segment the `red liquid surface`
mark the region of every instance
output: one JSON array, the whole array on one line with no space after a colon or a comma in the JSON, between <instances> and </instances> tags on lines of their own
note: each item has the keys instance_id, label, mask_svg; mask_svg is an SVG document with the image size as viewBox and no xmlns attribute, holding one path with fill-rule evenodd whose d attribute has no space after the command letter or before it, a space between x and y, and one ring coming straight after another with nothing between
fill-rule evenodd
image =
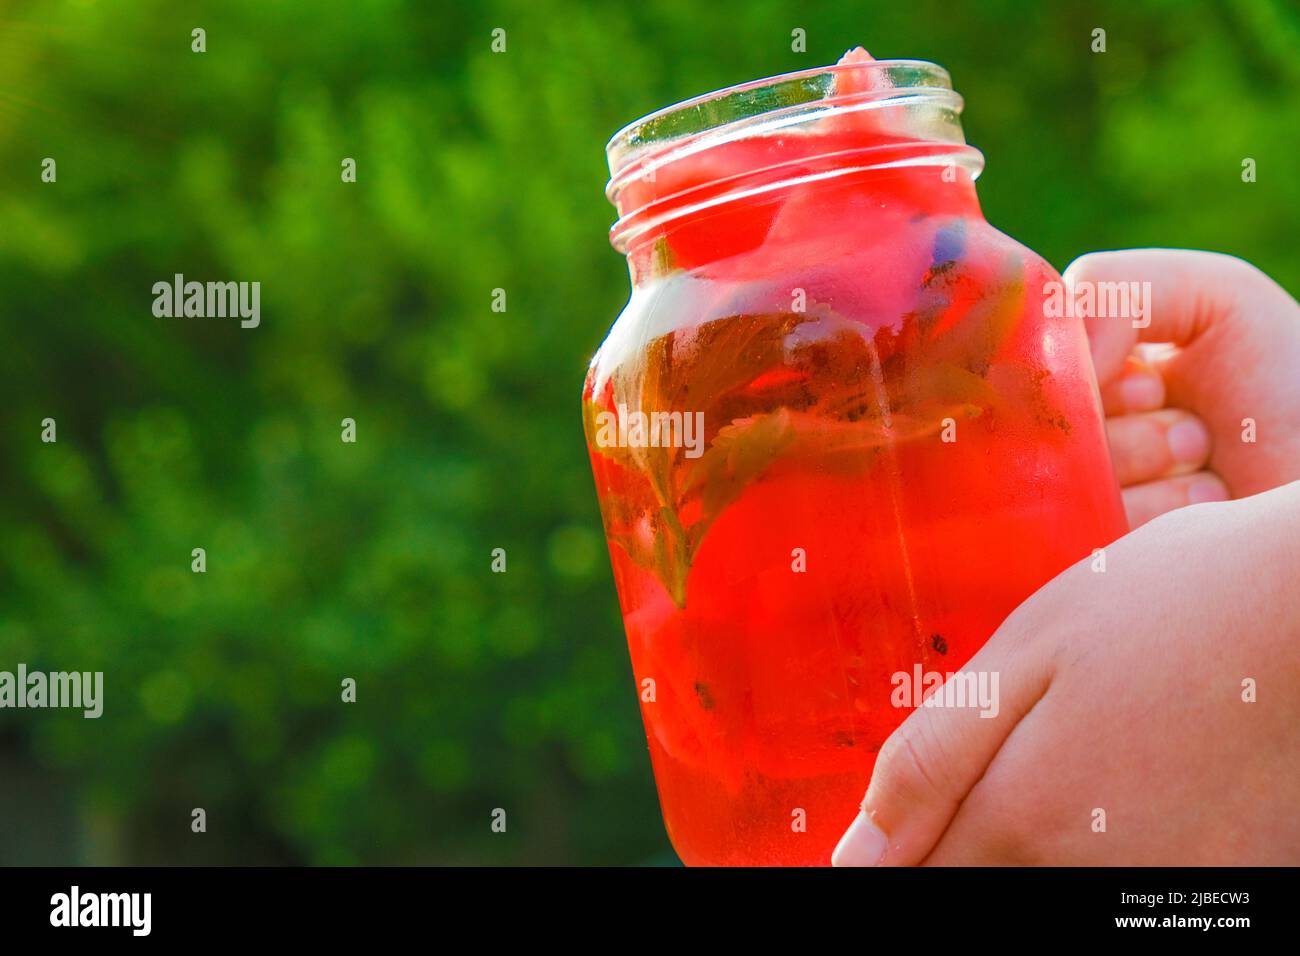
<instances>
[{"instance_id":1,"label":"red liquid surface","mask_svg":"<svg viewBox=\"0 0 1300 956\"><path fill-rule=\"evenodd\" d=\"M1050 266L982 221L967 173L939 186L940 168L916 167L797 187L681 220L630 251L638 289L590 368L584 393L589 443L665 824L683 862L704 865L825 865L866 790L879 746L911 710L891 703L895 673L959 670L1016 606L1053 576L1127 530L1104 440L1083 333L1074 320L1044 317L1043 285L1057 278ZM701 449L611 447L595 416L629 410L703 413ZM659 195L717 177L719 163L749 170L782 143L740 141L709 157L710 169L679 169ZM846 149L879 147L878 130L835 130ZM804 311L793 309L795 289L803 292Z\"/></svg>"}]
</instances>

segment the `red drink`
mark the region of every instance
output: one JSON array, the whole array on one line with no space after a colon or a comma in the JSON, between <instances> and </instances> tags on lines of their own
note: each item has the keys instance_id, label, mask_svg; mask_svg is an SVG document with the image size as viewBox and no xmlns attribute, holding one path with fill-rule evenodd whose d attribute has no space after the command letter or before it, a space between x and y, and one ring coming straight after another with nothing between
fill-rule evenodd
<instances>
[{"instance_id":1,"label":"red drink","mask_svg":"<svg viewBox=\"0 0 1300 956\"><path fill-rule=\"evenodd\" d=\"M611 141L611 195L622 214L612 236L632 266L633 296L590 366L583 397L588 441L665 821L678 855L688 864L823 864L856 811L881 743L911 710L891 703L895 673L958 670L1017 605L1053 576L1127 530L1106 447L1083 330L1074 318L1048 318L1046 289L1060 279L1046 262L984 222L973 185L981 157L963 142L946 73L928 64L859 62L739 87L654 115Z\"/></svg>"}]
</instances>

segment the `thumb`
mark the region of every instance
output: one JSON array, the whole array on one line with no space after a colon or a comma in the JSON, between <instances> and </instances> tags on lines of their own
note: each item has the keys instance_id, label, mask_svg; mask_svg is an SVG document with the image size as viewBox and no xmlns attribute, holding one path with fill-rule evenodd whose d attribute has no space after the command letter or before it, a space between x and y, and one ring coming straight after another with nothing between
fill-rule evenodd
<instances>
[{"instance_id":1,"label":"thumb","mask_svg":"<svg viewBox=\"0 0 1300 956\"><path fill-rule=\"evenodd\" d=\"M881 747L861 811L841 839L832 856L832 866L914 865L922 861L937 843L968 793L974 787L1014 728L1045 693L1052 677L1052 661L1044 642L1032 639L1048 624L1043 614L1034 612L1034 597L1015 612L960 672L951 675L893 733ZM986 695L973 692L977 685L993 690L991 707ZM964 683L965 705L952 705Z\"/></svg>"}]
</instances>

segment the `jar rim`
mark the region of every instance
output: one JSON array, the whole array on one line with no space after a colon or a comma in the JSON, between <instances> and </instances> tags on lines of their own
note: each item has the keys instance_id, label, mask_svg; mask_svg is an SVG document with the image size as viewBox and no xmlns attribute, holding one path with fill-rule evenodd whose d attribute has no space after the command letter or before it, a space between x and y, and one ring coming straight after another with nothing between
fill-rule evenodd
<instances>
[{"instance_id":1,"label":"jar rim","mask_svg":"<svg viewBox=\"0 0 1300 956\"><path fill-rule=\"evenodd\" d=\"M738 121L772 112L772 108L762 108L759 98L751 96L757 91L779 87L784 92L796 92L801 86L808 92L806 98L772 103L777 108L818 103L832 105L836 97L835 81L838 76L860 76L876 74L890 84L877 92L878 98L894 97L915 91L919 88L945 90L961 100L953 90L950 73L943 67L930 61L915 59L889 59L831 64L755 79L693 96L649 113L625 125L612 136L605 147L612 182L651 146L676 142L687 136L700 135ZM736 108L736 115L730 117L725 110L717 110L724 118L692 129L686 122L679 129L667 120L678 118L684 121L693 112L703 118L705 105L720 103L730 97L739 100L728 105ZM924 81L901 86L893 81L912 78ZM760 107L746 113L749 107Z\"/></svg>"}]
</instances>

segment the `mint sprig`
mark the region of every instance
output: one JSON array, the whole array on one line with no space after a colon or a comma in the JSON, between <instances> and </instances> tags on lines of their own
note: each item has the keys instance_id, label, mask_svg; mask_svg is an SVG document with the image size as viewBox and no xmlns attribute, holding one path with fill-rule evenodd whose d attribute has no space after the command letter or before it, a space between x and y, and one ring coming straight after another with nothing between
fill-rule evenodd
<instances>
[{"instance_id":1,"label":"mint sprig","mask_svg":"<svg viewBox=\"0 0 1300 956\"><path fill-rule=\"evenodd\" d=\"M637 564L654 572L678 608L686 607L689 571L710 527L749 487L786 461L827 471L857 471L871 467L882 448L935 435L947 419L964 420L983 414L998 398L984 377L997 350L1013 331L1025 304L1023 270L1018 257L1009 257L996 286L966 303L963 314L955 315L956 291L970 286L958 263L939 263L927 273L916 312L905 317L901 329L880 328L869 337L860 325L822 313L769 313L734 315L653 339L638 356L613 372L612 404L632 411L704 413L707 449L693 460L676 447L599 447L594 441L596 415L609 409L592 400L583 404L589 440L596 451L643 477L645 494L634 497L605 494L605 518L610 540L622 547ZM835 327L831 335L790 345L790 332L813 320ZM771 389L751 388L771 371L788 372L789 382Z\"/></svg>"}]
</instances>

